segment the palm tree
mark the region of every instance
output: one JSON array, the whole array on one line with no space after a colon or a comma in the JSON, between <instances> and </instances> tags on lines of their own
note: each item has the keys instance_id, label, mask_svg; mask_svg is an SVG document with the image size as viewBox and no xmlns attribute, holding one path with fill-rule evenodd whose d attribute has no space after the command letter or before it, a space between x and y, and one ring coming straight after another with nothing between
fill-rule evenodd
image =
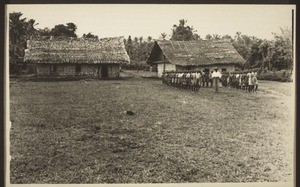
<instances>
[{"instance_id":1,"label":"palm tree","mask_svg":"<svg viewBox=\"0 0 300 187\"><path fill-rule=\"evenodd\" d=\"M152 40L152 37L150 36L148 36L147 40L149 44Z\"/></svg>"},{"instance_id":2,"label":"palm tree","mask_svg":"<svg viewBox=\"0 0 300 187\"><path fill-rule=\"evenodd\" d=\"M236 32L236 34L234 38L236 39L234 40L239 40L241 35L241 32Z\"/></svg>"},{"instance_id":3,"label":"palm tree","mask_svg":"<svg viewBox=\"0 0 300 187\"><path fill-rule=\"evenodd\" d=\"M179 25L182 26L186 25L184 24L187 23L187 20L183 19L180 19L179 21Z\"/></svg>"},{"instance_id":4,"label":"palm tree","mask_svg":"<svg viewBox=\"0 0 300 187\"><path fill-rule=\"evenodd\" d=\"M139 43L142 43L143 41L143 37L141 37L143 36L139 37Z\"/></svg>"},{"instance_id":5,"label":"palm tree","mask_svg":"<svg viewBox=\"0 0 300 187\"><path fill-rule=\"evenodd\" d=\"M26 29L26 34L29 35L36 34L37 32L37 31L34 27L39 24L34 22L36 21L34 19L30 19L29 21L28 19L26 26L27 24Z\"/></svg>"},{"instance_id":6,"label":"palm tree","mask_svg":"<svg viewBox=\"0 0 300 187\"><path fill-rule=\"evenodd\" d=\"M20 12L12 12L14 13L10 13L9 18L9 35L11 43L14 44L21 38L19 37L26 34L25 24L26 26L26 18L20 19L23 14Z\"/></svg>"},{"instance_id":7,"label":"palm tree","mask_svg":"<svg viewBox=\"0 0 300 187\"><path fill-rule=\"evenodd\" d=\"M217 34L213 34L213 38L214 40L218 40L221 39L221 36Z\"/></svg>"},{"instance_id":8,"label":"palm tree","mask_svg":"<svg viewBox=\"0 0 300 187\"><path fill-rule=\"evenodd\" d=\"M161 33L161 37L164 41L167 35L165 32L163 33Z\"/></svg>"},{"instance_id":9,"label":"palm tree","mask_svg":"<svg viewBox=\"0 0 300 187\"><path fill-rule=\"evenodd\" d=\"M206 40L211 40L212 38L213 37L209 34L208 33L205 37Z\"/></svg>"},{"instance_id":10,"label":"palm tree","mask_svg":"<svg viewBox=\"0 0 300 187\"><path fill-rule=\"evenodd\" d=\"M9 61L11 65L11 70L15 71L19 70L14 68L17 68L22 63L22 59L24 56L24 51L26 44L26 39L24 36L35 34L38 32L34 27L38 24L32 19L26 21L26 18L21 18L23 14L20 12L14 12L9 14L9 49L10 57Z\"/></svg>"}]
</instances>

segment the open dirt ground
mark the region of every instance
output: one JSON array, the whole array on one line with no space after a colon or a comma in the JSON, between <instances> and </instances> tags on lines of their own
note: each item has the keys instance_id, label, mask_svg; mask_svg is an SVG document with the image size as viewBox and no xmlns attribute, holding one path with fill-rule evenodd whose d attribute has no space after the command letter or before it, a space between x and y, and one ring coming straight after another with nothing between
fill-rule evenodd
<instances>
[{"instance_id":1,"label":"open dirt ground","mask_svg":"<svg viewBox=\"0 0 300 187\"><path fill-rule=\"evenodd\" d=\"M197 93L178 89L161 84L160 80L139 77L135 76L121 80L100 81L102 80L46 82L24 81L20 79L10 79L10 113L12 124L10 136L11 162L10 174L11 183L140 183L223 182L251 182L270 181L292 182L292 159L294 124L290 121L293 116L292 110L291 93L292 83L287 83L260 81L259 92L255 94L251 94L226 88L221 88L219 93L215 93L209 88L203 88ZM124 111L132 111L135 115L127 115Z\"/></svg>"}]
</instances>

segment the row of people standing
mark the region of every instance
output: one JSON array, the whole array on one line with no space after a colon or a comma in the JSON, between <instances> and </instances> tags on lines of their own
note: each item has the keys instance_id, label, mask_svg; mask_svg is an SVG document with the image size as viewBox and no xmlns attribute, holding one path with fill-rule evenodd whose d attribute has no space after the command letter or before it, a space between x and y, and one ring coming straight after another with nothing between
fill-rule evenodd
<instances>
[{"instance_id":1,"label":"row of people standing","mask_svg":"<svg viewBox=\"0 0 300 187\"><path fill-rule=\"evenodd\" d=\"M214 72L212 72L209 76L207 73L199 71L180 71L164 72L162 75L162 82L165 84L176 87L181 89L185 89L195 91L199 91L199 90L201 86L212 87L213 84L216 92L217 90L218 92L219 81L222 75L221 74L216 67Z\"/></svg>"},{"instance_id":2,"label":"row of people standing","mask_svg":"<svg viewBox=\"0 0 300 187\"><path fill-rule=\"evenodd\" d=\"M234 89L246 91L244 92L257 92L258 88L258 85L257 72L251 71L241 71L237 72L229 73L225 75L222 76L224 76L223 80L225 80L223 85Z\"/></svg>"},{"instance_id":3,"label":"row of people standing","mask_svg":"<svg viewBox=\"0 0 300 187\"><path fill-rule=\"evenodd\" d=\"M219 72L217 66L213 71L209 73L205 71L178 71L164 72L162 75L162 82L165 84L176 87L181 89L185 89L194 91L198 91L201 86L206 87L214 87L215 92L219 92L218 91L220 81L224 87L229 87L234 89L243 90L246 92L257 92L258 87L257 72L251 71L241 71L229 73L227 72L223 73Z\"/></svg>"},{"instance_id":4,"label":"row of people standing","mask_svg":"<svg viewBox=\"0 0 300 187\"><path fill-rule=\"evenodd\" d=\"M162 80L163 84L167 84L167 85L176 87L180 89L183 89L195 91L199 91L199 90L201 86L201 79L202 75L201 71L173 71L171 72L164 72L162 75Z\"/></svg>"}]
</instances>

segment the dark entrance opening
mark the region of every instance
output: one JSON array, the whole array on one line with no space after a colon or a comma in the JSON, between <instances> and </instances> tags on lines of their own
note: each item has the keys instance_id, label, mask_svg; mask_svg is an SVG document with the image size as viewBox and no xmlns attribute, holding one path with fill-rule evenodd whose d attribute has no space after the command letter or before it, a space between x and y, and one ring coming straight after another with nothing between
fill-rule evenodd
<instances>
[{"instance_id":1,"label":"dark entrance opening","mask_svg":"<svg viewBox=\"0 0 300 187\"><path fill-rule=\"evenodd\" d=\"M186 66L186 70L191 70L191 66Z\"/></svg>"},{"instance_id":2,"label":"dark entrance opening","mask_svg":"<svg viewBox=\"0 0 300 187\"><path fill-rule=\"evenodd\" d=\"M108 78L108 66L107 65L103 65L101 69L101 77L104 78Z\"/></svg>"},{"instance_id":3,"label":"dark entrance opening","mask_svg":"<svg viewBox=\"0 0 300 187\"><path fill-rule=\"evenodd\" d=\"M56 75L57 69L57 65L55 64L53 65L51 65L50 68L50 74L54 75L55 73Z\"/></svg>"},{"instance_id":4,"label":"dark entrance opening","mask_svg":"<svg viewBox=\"0 0 300 187\"><path fill-rule=\"evenodd\" d=\"M81 70L81 65L78 65L78 63L75 67L75 74L78 75L80 74Z\"/></svg>"},{"instance_id":5,"label":"dark entrance opening","mask_svg":"<svg viewBox=\"0 0 300 187\"><path fill-rule=\"evenodd\" d=\"M205 74L209 75L207 74L209 74L209 69L204 69Z\"/></svg>"}]
</instances>

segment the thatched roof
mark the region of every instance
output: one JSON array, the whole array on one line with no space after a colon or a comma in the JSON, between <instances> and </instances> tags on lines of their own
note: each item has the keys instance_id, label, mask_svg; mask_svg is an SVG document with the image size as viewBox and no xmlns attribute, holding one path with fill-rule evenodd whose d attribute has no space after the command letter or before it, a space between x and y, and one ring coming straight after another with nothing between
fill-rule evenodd
<instances>
[{"instance_id":1,"label":"thatched roof","mask_svg":"<svg viewBox=\"0 0 300 187\"><path fill-rule=\"evenodd\" d=\"M69 38L55 37L37 37L27 41L27 49L25 50L25 54L24 61L39 63L88 63L92 64L97 63L129 63L130 59L125 49L124 41L124 37L117 37L98 39Z\"/></svg>"},{"instance_id":2,"label":"thatched roof","mask_svg":"<svg viewBox=\"0 0 300 187\"><path fill-rule=\"evenodd\" d=\"M149 64L162 63L159 56L161 52L165 55L166 59L164 60L172 64L183 66L213 65L222 64L244 64L245 61L229 41L223 40L215 40L209 41L205 40L195 41L175 41L163 40L159 40L155 42L155 43L147 62Z\"/></svg>"}]
</instances>

